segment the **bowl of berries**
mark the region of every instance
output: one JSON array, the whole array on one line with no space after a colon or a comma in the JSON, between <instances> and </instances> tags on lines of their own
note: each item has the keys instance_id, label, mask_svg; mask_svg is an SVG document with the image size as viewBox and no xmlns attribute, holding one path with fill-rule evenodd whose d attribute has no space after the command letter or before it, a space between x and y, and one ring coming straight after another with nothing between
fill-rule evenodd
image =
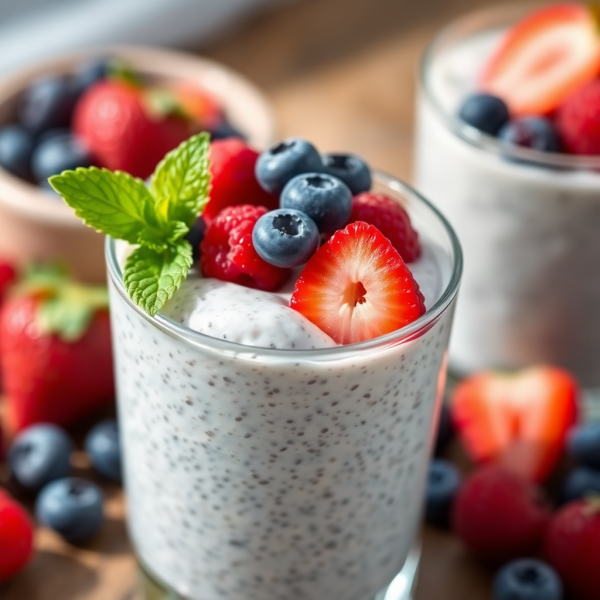
<instances>
[{"instance_id":1,"label":"bowl of berries","mask_svg":"<svg viewBox=\"0 0 600 600\"><path fill-rule=\"evenodd\" d=\"M274 134L274 121L268 102L254 86L235 73L214 62L177 52L137 47L110 47L71 54L32 66L0 80L0 255L18 265L39 261L62 262L77 279L93 282L103 281L105 277L102 236L85 227L48 184L48 178L65 170L93 166L124 171L138 178L147 179L163 156L196 132L208 131L213 139L241 137L252 147L261 148L270 145Z\"/></svg>"}]
</instances>

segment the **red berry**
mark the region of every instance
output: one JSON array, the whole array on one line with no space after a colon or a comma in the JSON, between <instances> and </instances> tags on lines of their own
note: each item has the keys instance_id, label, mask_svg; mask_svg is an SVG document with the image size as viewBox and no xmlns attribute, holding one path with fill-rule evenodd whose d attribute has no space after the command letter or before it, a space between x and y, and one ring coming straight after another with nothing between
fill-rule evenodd
<instances>
[{"instance_id":1,"label":"red berry","mask_svg":"<svg viewBox=\"0 0 600 600\"><path fill-rule=\"evenodd\" d=\"M487 466L476 472L466 481L455 499L452 518L454 531L474 553L483 559L502 562L527 555L536 550L541 543L550 515L550 509L543 490L517 475L496 466Z\"/></svg>"},{"instance_id":2,"label":"red berry","mask_svg":"<svg viewBox=\"0 0 600 600\"><path fill-rule=\"evenodd\" d=\"M0 490L0 583L4 582L21 570L27 563L32 553L33 543L33 528L30 520L24 509L6 494Z\"/></svg>"},{"instance_id":3,"label":"red berry","mask_svg":"<svg viewBox=\"0 0 600 600\"><path fill-rule=\"evenodd\" d=\"M392 244L406 263L413 262L419 258L421 251L418 234L413 228L408 214L400 204L392 199L382 194L377 194L365 192L354 196L352 203L352 210L349 222L363 221L376 227Z\"/></svg>"},{"instance_id":4,"label":"red berry","mask_svg":"<svg viewBox=\"0 0 600 600\"><path fill-rule=\"evenodd\" d=\"M97 160L105 167L112 170L120 170L144 179L150 176L163 156L189 137L192 131L188 122L180 117L172 116L160 118L151 116L144 103L143 91L123 83L107 80L95 84L88 89L76 105L73 118L73 128L76 134L84 140Z\"/></svg>"},{"instance_id":5,"label":"red berry","mask_svg":"<svg viewBox=\"0 0 600 600\"><path fill-rule=\"evenodd\" d=\"M563 507L553 518L548 527L545 540L544 550L546 559L560 575L567 590L575 600L599 600L600 593L600 504L596 498L586 501L577 501Z\"/></svg>"},{"instance_id":6,"label":"red berry","mask_svg":"<svg viewBox=\"0 0 600 600\"><path fill-rule=\"evenodd\" d=\"M559 108L556 119L557 129L562 141L565 150L571 153L583 155L600 155L600 80L596 80L582 88L569 97L563 105Z\"/></svg>"},{"instance_id":7,"label":"red berry","mask_svg":"<svg viewBox=\"0 0 600 600\"><path fill-rule=\"evenodd\" d=\"M209 201L204 210L203 217L208 225L220 211L229 206L245 204L267 207L271 211L278 207L278 197L270 194L261 188L256 179L255 172L255 164L259 155L256 151L250 148L241 140L235 137L211 142L210 155L212 179Z\"/></svg>"},{"instance_id":8,"label":"red berry","mask_svg":"<svg viewBox=\"0 0 600 600\"><path fill-rule=\"evenodd\" d=\"M290 306L302 314L340 344L347 344L371 339L397 330L413 322L425 313L423 297L411 273L390 241L375 227L363 222L356 222L337 232L314 254L305 267L296 283Z\"/></svg>"},{"instance_id":9,"label":"red berry","mask_svg":"<svg viewBox=\"0 0 600 600\"><path fill-rule=\"evenodd\" d=\"M201 245L201 266L204 277L211 277L266 291L275 291L283 285L289 276L290 270L273 266L262 259L255 250L252 241L252 231L257 220L268 211L265 207L244 204L237 206L230 206L221 211L208 227Z\"/></svg>"},{"instance_id":10,"label":"red berry","mask_svg":"<svg viewBox=\"0 0 600 600\"><path fill-rule=\"evenodd\" d=\"M17 277L16 272L14 268L10 263L0 262L0 301L1 301L10 287L15 281Z\"/></svg>"}]
</instances>

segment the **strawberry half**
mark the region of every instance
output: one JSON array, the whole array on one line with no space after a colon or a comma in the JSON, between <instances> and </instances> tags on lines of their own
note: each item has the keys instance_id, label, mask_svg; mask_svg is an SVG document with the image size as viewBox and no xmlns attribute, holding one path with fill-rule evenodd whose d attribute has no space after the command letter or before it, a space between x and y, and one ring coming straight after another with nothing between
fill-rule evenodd
<instances>
[{"instance_id":1,"label":"strawberry half","mask_svg":"<svg viewBox=\"0 0 600 600\"><path fill-rule=\"evenodd\" d=\"M561 455L568 430L577 422L578 385L568 373L560 369L548 367L534 367L512 375L484 372L464 380L455 390L451 404L453 420L465 447L472 459L479 463L494 462L533 481L543 481L552 471Z\"/></svg>"},{"instance_id":2,"label":"strawberry half","mask_svg":"<svg viewBox=\"0 0 600 600\"><path fill-rule=\"evenodd\" d=\"M597 20L591 10L583 4L573 3L560 3L538 10L521 21L509 31L485 68L481 78L481 86L485 91L501 97L508 105L513 116L528 114L546 114L553 110L571 94L594 78L600 70L600 36Z\"/></svg>"},{"instance_id":3,"label":"strawberry half","mask_svg":"<svg viewBox=\"0 0 600 600\"><path fill-rule=\"evenodd\" d=\"M290 305L340 344L349 344L374 338L397 330L413 322L425 313L424 299L410 271L388 239L376 227L358 221L335 233L310 259L297 281Z\"/></svg>"}]
</instances>

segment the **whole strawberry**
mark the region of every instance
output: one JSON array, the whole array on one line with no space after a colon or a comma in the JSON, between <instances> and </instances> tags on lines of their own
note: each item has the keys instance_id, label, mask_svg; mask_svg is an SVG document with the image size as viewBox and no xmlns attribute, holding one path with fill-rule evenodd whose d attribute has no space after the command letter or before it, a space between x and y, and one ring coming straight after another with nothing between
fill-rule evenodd
<instances>
[{"instance_id":1,"label":"whole strawberry","mask_svg":"<svg viewBox=\"0 0 600 600\"><path fill-rule=\"evenodd\" d=\"M600 596L600 500L596 498L571 503L562 508L553 518L547 530L544 547L545 557L562 578L565 587L575 600L598 600Z\"/></svg>"},{"instance_id":2,"label":"whole strawberry","mask_svg":"<svg viewBox=\"0 0 600 600\"><path fill-rule=\"evenodd\" d=\"M17 573L26 565L32 555L33 547L33 528L30 520L24 509L5 492L0 488L0 584L4 582Z\"/></svg>"},{"instance_id":3,"label":"whole strawberry","mask_svg":"<svg viewBox=\"0 0 600 600\"><path fill-rule=\"evenodd\" d=\"M113 399L114 390L110 332L106 289L86 287L73 283L57 272L36 272L20 284L5 302L0 312L0 364L5 393L8 424L14 432L34 423L47 422L65 426Z\"/></svg>"},{"instance_id":4,"label":"whole strawberry","mask_svg":"<svg viewBox=\"0 0 600 600\"><path fill-rule=\"evenodd\" d=\"M550 508L542 489L530 483L525 479L500 467L489 466L476 471L464 484L455 499L452 518L454 530L474 554L483 559L495 562L503 562L531 554L540 546L550 517Z\"/></svg>"}]
</instances>

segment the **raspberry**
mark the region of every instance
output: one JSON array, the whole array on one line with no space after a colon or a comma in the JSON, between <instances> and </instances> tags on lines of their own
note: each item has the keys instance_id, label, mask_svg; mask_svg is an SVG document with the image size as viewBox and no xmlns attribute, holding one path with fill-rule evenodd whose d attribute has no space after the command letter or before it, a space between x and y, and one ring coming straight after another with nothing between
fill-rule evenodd
<instances>
[{"instance_id":1,"label":"raspberry","mask_svg":"<svg viewBox=\"0 0 600 600\"><path fill-rule=\"evenodd\" d=\"M21 570L28 563L33 551L33 528L30 520L24 509L0 489L0 583L4 582Z\"/></svg>"},{"instance_id":2,"label":"raspberry","mask_svg":"<svg viewBox=\"0 0 600 600\"><path fill-rule=\"evenodd\" d=\"M353 196L352 207L349 223L353 223L357 221L362 221L375 226L391 243L406 263L412 262L418 259L421 253L421 249L417 232L412 227L409 216L399 203L384 195L367 192Z\"/></svg>"},{"instance_id":3,"label":"raspberry","mask_svg":"<svg viewBox=\"0 0 600 600\"><path fill-rule=\"evenodd\" d=\"M564 148L567 152L582 155L600 155L600 80L596 80L582 88L569 97L558 110L556 122L558 132L562 140Z\"/></svg>"},{"instance_id":4,"label":"raspberry","mask_svg":"<svg viewBox=\"0 0 600 600\"><path fill-rule=\"evenodd\" d=\"M211 277L266 291L274 291L281 287L289 276L290 270L273 266L260 258L252 243L252 234L254 226L258 219L268 211L264 206L246 205L231 206L223 209L208 227L201 248L201 265L204 276Z\"/></svg>"}]
</instances>

